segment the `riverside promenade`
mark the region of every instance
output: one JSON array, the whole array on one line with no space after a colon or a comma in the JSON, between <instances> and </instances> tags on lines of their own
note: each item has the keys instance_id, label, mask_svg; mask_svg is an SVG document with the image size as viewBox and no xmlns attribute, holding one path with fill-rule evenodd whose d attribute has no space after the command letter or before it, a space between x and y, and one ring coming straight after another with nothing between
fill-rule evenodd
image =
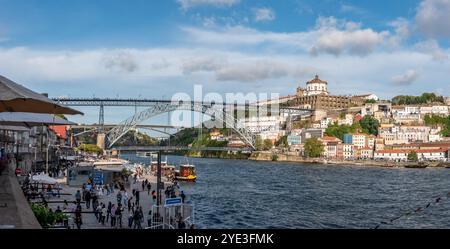
<instances>
[{"instance_id":1,"label":"riverside promenade","mask_svg":"<svg viewBox=\"0 0 450 249\"><path fill-rule=\"evenodd\" d=\"M151 191L156 190L156 177L152 175L143 175L136 183L130 178L130 185L125 187L125 189L128 195L128 198L133 197L133 201L135 198L132 194L133 188L140 191L140 202L139 204L142 208L144 217L140 227L144 228L147 227L148 214L154 203L151 195ZM128 224L128 219L132 211L129 211L127 205L124 205L124 196L122 191L122 205L124 209L122 216L122 226L117 225L112 227L109 221L104 224L99 223L94 213L82 213L82 222L81 229L129 229ZM55 211L59 206L62 211L63 208L63 203L51 203L51 201L62 201L66 200L69 202L75 201L75 195L77 191L82 189L79 187L72 187L67 185L65 176L57 179L61 189L60 194L71 194L69 195L61 195L60 198L56 197L52 197L48 199L48 207ZM117 197L118 189L114 189L114 193L100 195L98 201L106 206L107 206L109 202L117 206ZM146 178L151 184L150 196L147 190L148 189L142 190L142 183ZM75 215L73 213L69 215L69 226L72 230L77 228L74 222ZM88 210L85 203L82 203L82 212L93 212L92 204ZM171 184L173 183L165 181L164 183L165 187L173 185ZM69 210L75 209L75 204L69 204ZM164 192L163 190L161 198L164 203L165 197Z\"/></svg>"},{"instance_id":2,"label":"riverside promenade","mask_svg":"<svg viewBox=\"0 0 450 249\"><path fill-rule=\"evenodd\" d=\"M14 171L14 165L12 162L6 170L0 175L0 229L41 229L41 227L33 213L24 195Z\"/></svg>"}]
</instances>

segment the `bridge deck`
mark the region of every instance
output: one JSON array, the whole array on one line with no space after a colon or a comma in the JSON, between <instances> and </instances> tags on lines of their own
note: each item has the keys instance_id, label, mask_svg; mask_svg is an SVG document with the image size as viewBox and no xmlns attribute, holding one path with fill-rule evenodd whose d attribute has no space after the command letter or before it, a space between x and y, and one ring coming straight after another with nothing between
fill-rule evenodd
<instances>
[{"instance_id":1,"label":"bridge deck","mask_svg":"<svg viewBox=\"0 0 450 249\"><path fill-rule=\"evenodd\" d=\"M250 148L246 148L224 147L199 147L179 146L123 146L119 147L114 147L119 151L133 151L138 152L138 151L142 152L163 151L228 151L237 152L242 151L253 151L254 149Z\"/></svg>"}]
</instances>

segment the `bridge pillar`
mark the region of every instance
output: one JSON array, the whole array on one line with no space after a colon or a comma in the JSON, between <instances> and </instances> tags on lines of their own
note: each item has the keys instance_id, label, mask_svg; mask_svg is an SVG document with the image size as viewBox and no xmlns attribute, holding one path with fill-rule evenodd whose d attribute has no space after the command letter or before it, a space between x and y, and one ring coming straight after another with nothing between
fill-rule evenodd
<instances>
[{"instance_id":1,"label":"bridge pillar","mask_svg":"<svg viewBox=\"0 0 450 249\"><path fill-rule=\"evenodd\" d=\"M98 133L97 138L97 146L104 150L106 146L105 141L106 134L104 133Z\"/></svg>"},{"instance_id":2,"label":"bridge pillar","mask_svg":"<svg viewBox=\"0 0 450 249\"><path fill-rule=\"evenodd\" d=\"M99 117L99 125L103 126L104 124L104 107L103 103L100 104Z\"/></svg>"}]
</instances>

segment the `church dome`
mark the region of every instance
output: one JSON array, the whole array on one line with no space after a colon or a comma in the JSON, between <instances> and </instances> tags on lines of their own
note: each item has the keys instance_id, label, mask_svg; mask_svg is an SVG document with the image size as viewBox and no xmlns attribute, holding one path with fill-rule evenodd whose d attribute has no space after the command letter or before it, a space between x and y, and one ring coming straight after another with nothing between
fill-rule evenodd
<instances>
[{"instance_id":1,"label":"church dome","mask_svg":"<svg viewBox=\"0 0 450 249\"><path fill-rule=\"evenodd\" d=\"M322 84L327 84L327 82L320 79L318 75L316 75L314 79L310 81L307 82L307 84L319 83Z\"/></svg>"}]
</instances>

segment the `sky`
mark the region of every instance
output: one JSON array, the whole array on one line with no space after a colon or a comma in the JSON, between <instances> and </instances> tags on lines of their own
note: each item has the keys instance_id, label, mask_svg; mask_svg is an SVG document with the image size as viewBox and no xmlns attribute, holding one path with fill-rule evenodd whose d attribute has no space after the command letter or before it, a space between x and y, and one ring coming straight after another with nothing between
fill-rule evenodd
<instances>
[{"instance_id":1,"label":"sky","mask_svg":"<svg viewBox=\"0 0 450 249\"><path fill-rule=\"evenodd\" d=\"M0 0L0 74L39 92L47 92L52 97L92 97L169 98L178 92L192 93L195 84L203 85L203 92L233 93L244 92L294 94L297 87L302 86L316 74L329 83L329 90L332 94L345 95L373 93L385 99L402 94L420 94L424 91L447 95L450 89L450 14L450 0L397 0L393 1L351 0L168 0L161 1L132 0ZM98 119L95 112L84 117L93 120ZM130 110L114 110L125 113Z\"/></svg>"}]
</instances>

